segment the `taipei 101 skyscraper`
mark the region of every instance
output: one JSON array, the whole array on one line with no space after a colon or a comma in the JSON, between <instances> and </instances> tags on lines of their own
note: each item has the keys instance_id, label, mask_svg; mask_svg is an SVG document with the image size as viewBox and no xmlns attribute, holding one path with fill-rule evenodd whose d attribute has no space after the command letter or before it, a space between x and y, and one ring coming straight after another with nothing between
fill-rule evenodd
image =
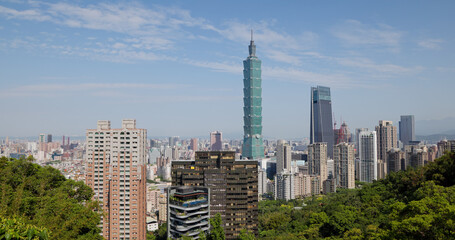
<instances>
[{"instance_id":1,"label":"taipei 101 skyscraper","mask_svg":"<svg viewBox=\"0 0 455 240\"><path fill-rule=\"evenodd\" d=\"M246 60L243 61L244 68L243 72L244 76L244 89L243 87L244 95L244 138L242 152L242 158L257 159L264 158L264 150L262 132L262 108L261 65L261 61L256 56L256 47L253 40L253 33L251 30L251 39L249 47L249 55Z\"/></svg>"}]
</instances>

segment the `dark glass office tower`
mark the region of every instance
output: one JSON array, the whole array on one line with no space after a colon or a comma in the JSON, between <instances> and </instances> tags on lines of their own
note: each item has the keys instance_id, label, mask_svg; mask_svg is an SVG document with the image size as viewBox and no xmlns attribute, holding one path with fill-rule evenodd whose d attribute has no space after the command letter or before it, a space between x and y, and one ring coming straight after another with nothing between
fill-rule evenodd
<instances>
[{"instance_id":1,"label":"dark glass office tower","mask_svg":"<svg viewBox=\"0 0 455 240\"><path fill-rule=\"evenodd\" d=\"M415 124L414 115L404 115L406 116L401 116L401 118L399 122L399 136L400 140L403 144L403 146L408 145L411 141L415 141Z\"/></svg>"},{"instance_id":2,"label":"dark glass office tower","mask_svg":"<svg viewBox=\"0 0 455 240\"><path fill-rule=\"evenodd\" d=\"M311 105L310 128L310 144L321 142L327 142L327 152L329 157L333 159L334 134L333 130L332 119L332 107L331 102L330 87L317 86L311 88Z\"/></svg>"}]
</instances>

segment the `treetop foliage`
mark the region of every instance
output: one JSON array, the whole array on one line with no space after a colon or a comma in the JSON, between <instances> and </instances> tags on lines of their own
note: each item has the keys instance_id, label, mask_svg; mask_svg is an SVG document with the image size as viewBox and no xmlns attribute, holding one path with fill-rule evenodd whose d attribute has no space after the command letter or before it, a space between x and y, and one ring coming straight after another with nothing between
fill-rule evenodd
<instances>
[{"instance_id":1,"label":"treetop foliage","mask_svg":"<svg viewBox=\"0 0 455 240\"><path fill-rule=\"evenodd\" d=\"M447 153L447 154L424 167L389 174L386 178L370 184L362 184L361 189L338 189L337 193L331 194L318 199L316 197L306 200L277 201L262 201L259 205L259 239L404 239L455 239L455 153ZM302 208L293 208L297 206Z\"/></svg>"},{"instance_id":2,"label":"treetop foliage","mask_svg":"<svg viewBox=\"0 0 455 240\"><path fill-rule=\"evenodd\" d=\"M3 219L8 218L11 222L10 216L14 216L15 221L19 221L17 226L21 227L16 231L19 235L23 226L34 226L36 230L49 232L49 239L104 239L99 235L100 231L97 225L100 223L99 203L92 200L93 193L92 189L81 182L66 179L58 170L51 167L42 167L33 163L28 159L10 159L3 157L0 160L0 216ZM0 232L0 239L6 235Z\"/></svg>"}]
</instances>

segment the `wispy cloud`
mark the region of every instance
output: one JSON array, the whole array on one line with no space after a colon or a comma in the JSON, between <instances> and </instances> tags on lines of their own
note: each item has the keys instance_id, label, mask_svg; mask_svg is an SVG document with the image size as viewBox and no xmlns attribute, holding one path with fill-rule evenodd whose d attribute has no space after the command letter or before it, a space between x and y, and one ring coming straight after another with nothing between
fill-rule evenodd
<instances>
[{"instance_id":1,"label":"wispy cloud","mask_svg":"<svg viewBox=\"0 0 455 240\"><path fill-rule=\"evenodd\" d=\"M313 32L306 31L299 35L293 36L285 32L274 30L272 26L273 22L262 21L257 23L244 23L236 21L227 21L224 25L217 28L214 27L213 30L220 34L223 38L233 41L241 43L249 42L251 37L250 30L254 30L253 38L256 42L260 42L262 51L269 58L275 61L286 63L299 64L298 56L298 52L304 50L312 48L316 45L319 35Z\"/></svg>"},{"instance_id":2,"label":"wispy cloud","mask_svg":"<svg viewBox=\"0 0 455 240\"><path fill-rule=\"evenodd\" d=\"M263 71L264 78L269 79L273 79L290 82L301 83L313 84L324 85L341 88L349 88L354 87L365 86L361 82L357 80L343 74L323 74L307 71L300 69L292 67L287 68L277 67L265 67Z\"/></svg>"},{"instance_id":3,"label":"wispy cloud","mask_svg":"<svg viewBox=\"0 0 455 240\"><path fill-rule=\"evenodd\" d=\"M0 6L0 14L5 15L8 19L15 18L28 20L47 21L51 20L51 17L44 14L39 10L37 9L32 9L21 11L13 9Z\"/></svg>"},{"instance_id":4,"label":"wispy cloud","mask_svg":"<svg viewBox=\"0 0 455 240\"><path fill-rule=\"evenodd\" d=\"M418 42L418 45L421 47L429 49L441 49L441 44L445 41L441 39L426 39Z\"/></svg>"},{"instance_id":5,"label":"wispy cloud","mask_svg":"<svg viewBox=\"0 0 455 240\"><path fill-rule=\"evenodd\" d=\"M187 87L189 85L181 84L152 84L130 83L84 83L82 84L41 84L20 86L9 89L3 89L0 93L0 97L20 97L43 96L49 96L66 94L71 93L79 94L81 93L85 93L97 95L96 93L102 93L107 97L106 93L111 93L114 89L117 97L122 95L116 90L142 90L146 89L153 90L162 90L179 89Z\"/></svg>"},{"instance_id":6,"label":"wispy cloud","mask_svg":"<svg viewBox=\"0 0 455 240\"><path fill-rule=\"evenodd\" d=\"M174 40L191 35L190 31L186 31L184 27L196 27L204 29L211 29L204 19L192 17L189 11L177 8L154 7L154 9L146 8L138 3L104 4L106 3L93 4L86 6L80 6L68 3L40 3L35 7L22 11L0 6L0 14L4 15L8 18L12 18L29 20L48 21L58 24L74 28L81 28L125 34L138 41L138 48L165 50L173 47Z\"/></svg>"},{"instance_id":7,"label":"wispy cloud","mask_svg":"<svg viewBox=\"0 0 455 240\"><path fill-rule=\"evenodd\" d=\"M361 71L373 72L378 73L399 74L403 74L416 73L424 69L420 66L410 67L406 67L394 64L378 64L369 59L365 58L356 58L336 58L339 64L345 66L354 67Z\"/></svg>"},{"instance_id":8,"label":"wispy cloud","mask_svg":"<svg viewBox=\"0 0 455 240\"><path fill-rule=\"evenodd\" d=\"M363 45L376 46L387 47L395 49L399 47L401 40L403 36L403 32L397 30L390 26L383 24L372 26L368 25L356 20L347 20L335 27L332 31L333 35L341 40L346 44L353 45Z\"/></svg>"},{"instance_id":9,"label":"wispy cloud","mask_svg":"<svg viewBox=\"0 0 455 240\"><path fill-rule=\"evenodd\" d=\"M239 63L216 62L210 61L200 61L189 59L183 59L182 61L187 64L199 67L207 68L211 69L215 71L223 72L236 73L241 73L242 71L242 65Z\"/></svg>"},{"instance_id":10,"label":"wispy cloud","mask_svg":"<svg viewBox=\"0 0 455 240\"><path fill-rule=\"evenodd\" d=\"M140 61L171 61L209 69L215 71L242 74L242 61L212 61L200 56L184 57L174 47L178 41L188 41L229 41L244 44L250 41L250 29L254 29L254 40L260 43L262 58L271 64L264 66L264 78L270 78L282 81L300 82L341 86L362 86L359 75L381 75L382 79L395 77L401 74L413 74L421 71L421 67L411 67L390 63L378 63L366 57L332 56L324 55L316 50L320 36L314 32L308 31L293 35L274 27L275 20L245 23L234 20L227 21L217 26L211 24L204 18L191 16L190 11L174 7L153 6L148 8L136 2L111 4L101 3L78 5L70 2L52 3L35 2L26 6L30 9L21 11L0 6L0 14L10 18L51 22L58 25L78 29L86 29L111 33L104 37L98 36L94 37L91 32L86 36L79 36L83 43L63 41L57 42L23 38L12 39L0 39L0 47L7 48L43 49L64 55L80 57L98 61L133 63ZM368 25L356 20L347 20L333 28L331 32L345 44L353 47L360 45L376 46L393 50L399 49L404 33L384 24ZM436 48L440 42L436 39L431 39L421 43L423 47ZM307 64L318 63L318 70L310 70L304 68ZM74 89L85 87L77 85Z\"/></svg>"}]
</instances>

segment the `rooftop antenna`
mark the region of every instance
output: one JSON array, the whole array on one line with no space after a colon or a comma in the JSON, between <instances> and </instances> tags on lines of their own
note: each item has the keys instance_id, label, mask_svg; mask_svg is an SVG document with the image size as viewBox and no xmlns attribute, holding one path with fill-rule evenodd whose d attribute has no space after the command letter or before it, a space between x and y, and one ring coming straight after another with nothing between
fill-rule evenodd
<instances>
[{"instance_id":1,"label":"rooftop antenna","mask_svg":"<svg viewBox=\"0 0 455 240\"><path fill-rule=\"evenodd\" d=\"M249 56L250 56L254 57L256 52L256 46L254 45L253 34L253 29L251 29L251 39L249 47Z\"/></svg>"}]
</instances>

